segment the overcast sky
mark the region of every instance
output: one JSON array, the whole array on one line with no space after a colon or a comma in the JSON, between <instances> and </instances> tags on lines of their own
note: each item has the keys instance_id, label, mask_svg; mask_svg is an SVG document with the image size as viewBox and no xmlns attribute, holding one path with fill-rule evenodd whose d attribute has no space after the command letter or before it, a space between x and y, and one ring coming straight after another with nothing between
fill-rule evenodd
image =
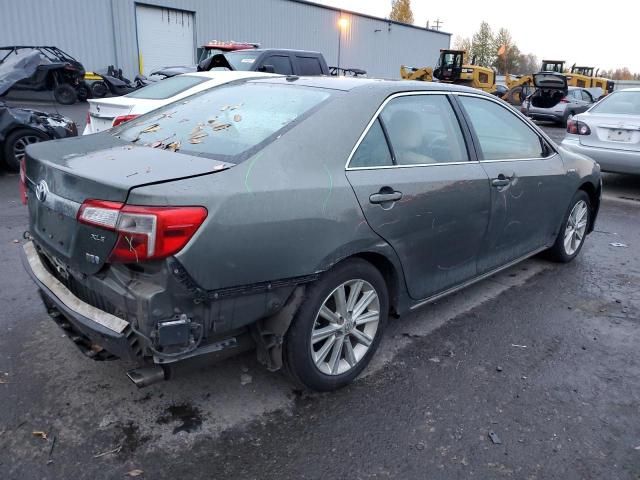
<instances>
[{"instance_id":1,"label":"overcast sky","mask_svg":"<svg viewBox=\"0 0 640 480\"><path fill-rule=\"evenodd\" d=\"M510 1L487 2L468 0L411 0L416 25L426 26L427 19L432 22L439 18L443 23L442 30L453 34L452 43L456 35L471 36L477 29L482 20L488 21L495 32L501 27L508 28L521 51L534 54L539 58L566 60L569 67L574 63L608 69L627 66L631 71L640 73L640 56L638 50L640 27L640 5L638 0L620 0L609 2L563 2L559 0ZM381 17L388 17L391 7L391 0L311 0L324 4Z\"/></svg>"}]
</instances>

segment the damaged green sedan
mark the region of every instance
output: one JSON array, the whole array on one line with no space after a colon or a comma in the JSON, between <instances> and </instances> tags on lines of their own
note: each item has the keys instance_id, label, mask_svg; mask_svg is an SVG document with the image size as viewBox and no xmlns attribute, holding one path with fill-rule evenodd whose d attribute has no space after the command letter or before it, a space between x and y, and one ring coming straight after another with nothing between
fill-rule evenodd
<instances>
[{"instance_id":1,"label":"damaged green sedan","mask_svg":"<svg viewBox=\"0 0 640 480\"><path fill-rule=\"evenodd\" d=\"M141 365L128 373L139 387L165 378L175 364L196 356L223 357L255 347L259 359L271 370L283 368L297 384L313 390L331 390L348 384L365 368L379 345L389 315L401 315L543 251L562 263L575 259L593 228L600 202L601 183L599 166L588 158L562 150L530 122L503 102L475 90L450 85L353 79L280 77L237 82L202 92L99 134L29 146L23 176L30 219L23 263L41 291L48 313L87 355L96 359L123 358Z\"/></svg>"}]
</instances>

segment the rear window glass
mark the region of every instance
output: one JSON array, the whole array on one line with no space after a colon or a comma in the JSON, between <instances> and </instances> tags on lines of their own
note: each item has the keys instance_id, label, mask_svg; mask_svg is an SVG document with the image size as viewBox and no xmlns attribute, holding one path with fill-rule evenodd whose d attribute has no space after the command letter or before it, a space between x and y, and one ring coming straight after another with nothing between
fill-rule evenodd
<instances>
[{"instance_id":1,"label":"rear window glass","mask_svg":"<svg viewBox=\"0 0 640 480\"><path fill-rule=\"evenodd\" d=\"M313 76L318 75L322 75L322 68L319 59L315 57L296 56L299 68L300 75Z\"/></svg>"},{"instance_id":2,"label":"rear window glass","mask_svg":"<svg viewBox=\"0 0 640 480\"><path fill-rule=\"evenodd\" d=\"M638 115L640 115L640 91L629 92L621 91L609 95L594 106L590 111L594 113L605 114Z\"/></svg>"},{"instance_id":3,"label":"rear window glass","mask_svg":"<svg viewBox=\"0 0 640 480\"><path fill-rule=\"evenodd\" d=\"M162 80L125 95L126 97L131 98L148 99L155 100L168 99L210 79L206 77L196 76L181 75Z\"/></svg>"},{"instance_id":4,"label":"rear window glass","mask_svg":"<svg viewBox=\"0 0 640 480\"><path fill-rule=\"evenodd\" d=\"M255 152L292 126L306 114L334 94L327 90L300 86L251 83L242 83L217 87L178 101L140 117L113 130L113 135L124 140L155 148L161 148L220 159L225 159L237 163Z\"/></svg>"}]
</instances>

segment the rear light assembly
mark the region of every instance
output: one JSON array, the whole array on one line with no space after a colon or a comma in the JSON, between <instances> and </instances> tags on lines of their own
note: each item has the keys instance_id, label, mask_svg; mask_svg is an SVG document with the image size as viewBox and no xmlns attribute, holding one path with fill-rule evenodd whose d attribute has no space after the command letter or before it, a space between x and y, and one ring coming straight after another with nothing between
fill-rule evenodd
<instances>
[{"instance_id":1,"label":"rear light assembly","mask_svg":"<svg viewBox=\"0 0 640 480\"><path fill-rule=\"evenodd\" d=\"M115 127L121 125L121 124L136 118L140 115L132 114L130 115L125 115L116 117L113 122L112 127Z\"/></svg>"},{"instance_id":2,"label":"rear light assembly","mask_svg":"<svg viewBox=\"0 0 640 480\"><path fill-rule=\"evenodd\" d=\"M571 134L586 136L591 134L590 127L585 123L580 121L574 120L569 120L567 123L567 132Z\"/></svg>"},{"instance_id":3,"label":"rear light assembly","mask_svg":"<svg viewBox=\"0 0 640 480\"><path fill-rule=\"evenodd\" d=\"M86 124L89 125L91 124L91 116L89 112L87 112L86 120Z\"/></svg>"},{"instance_id":4,"label":"rear light assembly","mask_svg":"<svg viewBox=\"0 0 640 480\"><path fill-rule=\"evenodd\" d=\"M111 263L131 263L166 258L179 252L190 240L206 218L207 210L203 207L165 207L125 205L121 203L98 200L87 200L81 206L77 219L81 223L116 232L118 236L116 243L107 260Z\"/></svg>"},{"instance_id":5,"label":"rear light assembly","mask_svg":"<svg viewBox=\"0 0 640 480\"><path fill-rule=\"evenodd\" d=\"M19 174L20 172L19 181L19 186L20 196L22 204L27 205L27 199L26 176L26 162L24 156L20 161L20 165Z\"/></svg>"},{"instance_id":6,"label":"rear light assembly","mask_svg":"<svg viewBox=\"0 0 640 480\"><path fill-rule=\"evenodd\" d=\"M571 102L570 101L566 96L562 98L559 103L563 103L567 104Z\"/></svg>"}]
</instances>

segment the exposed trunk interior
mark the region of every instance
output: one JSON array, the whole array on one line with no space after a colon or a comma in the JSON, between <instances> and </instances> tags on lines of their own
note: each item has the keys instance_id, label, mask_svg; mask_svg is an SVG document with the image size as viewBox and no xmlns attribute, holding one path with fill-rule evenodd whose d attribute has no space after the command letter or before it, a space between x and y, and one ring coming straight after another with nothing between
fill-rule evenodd
<instances>
[{"instance_id":1,"label":"exposed trunk interior","mask_svg":"<svg viewBox=\"0 0 640 480\"><path fill-rule=\"evenodd\" d=\"M558 104L564 97L565 95L563 91L552 89L539 89L532 95L531 100L531 106L538 108L551 108Z\"/></svg>"}]
</instances>

